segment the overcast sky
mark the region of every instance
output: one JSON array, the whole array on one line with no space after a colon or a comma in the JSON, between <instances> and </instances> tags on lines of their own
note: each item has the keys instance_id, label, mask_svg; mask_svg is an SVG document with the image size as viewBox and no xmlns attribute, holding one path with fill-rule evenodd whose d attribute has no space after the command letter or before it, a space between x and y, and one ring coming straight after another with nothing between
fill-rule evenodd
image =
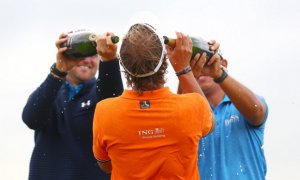
<instances>
[{"instance_id":1,"label":"overcast sky","mask_svg":"<svg viewBox=\"0 0 300 180\"><path fill-rule=\"evenodd\" d=\"M81 0L0 0L0 21L1 25L0 40L0 58L1 62L0 71L1 88L0 129L0 179L19 180L28 178L29 161L34 143L33 131L27 128L21 118L22 110L31 92L36 89L49 73L49 69L55 60L56 48L54 44L60 33L79 28L85 27L93 29L101 34L109 31L121 36L133 22L142 21L152 24L162 35L175 36L175 31L180 31L193 36L200 36L206 39L215 39L220 43L223 54L229 61L229 74L238 80L258 94L264 96L269 106L269 115L266 127L264 148L268 166L267 179L276 180L286 179L293 180L300 179L299 171L300 167L300 138L299 129L300 91L300 49L300 0L294 0L218 0L193 0L163 0L157 1L123 0ZM177 80L172 69L169 69L167 85L175 92L177 84Z\"/></svg>"}]
</instances>

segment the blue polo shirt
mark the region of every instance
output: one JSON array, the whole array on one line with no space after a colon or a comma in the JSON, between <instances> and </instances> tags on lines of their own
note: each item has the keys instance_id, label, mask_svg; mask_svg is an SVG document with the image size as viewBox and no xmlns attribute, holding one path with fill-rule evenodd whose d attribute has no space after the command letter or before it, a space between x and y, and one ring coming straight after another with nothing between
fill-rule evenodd
<instances>
[{"instance_id":1,"label":"blue polo shirt","mask_svg":"<svg viewBox=\"0 0 300 180\"><path fill-rule=\"evenodd\" d=\"M201 180L260 180L265 179L267 169L266 164L263 147L264 141L264 134L265 124L268 112L268 107L265 119L263 124L258 127L255 127L249 124L243 116L236 108L226 95L216 108L212 108L215 115L216 125L215 130L210 134L200 140L198 165L200 173ZM266 105L265 101L261 96L260 98Z\"/></svg>"}]
</instances>

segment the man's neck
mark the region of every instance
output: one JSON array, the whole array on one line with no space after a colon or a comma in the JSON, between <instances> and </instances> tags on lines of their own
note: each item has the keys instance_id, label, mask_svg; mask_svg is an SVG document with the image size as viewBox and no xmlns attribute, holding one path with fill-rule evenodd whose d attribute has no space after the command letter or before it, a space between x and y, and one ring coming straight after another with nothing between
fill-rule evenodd
<instances>
[{"instance_id":1,"label":"man's neck","mask_svg":"<svg viewBox=\"0 0 300 180\"><path fill-rule=\"evenodd\" d=\"M66 77L66 81L70 84L71 84L74 89L79 83L80 82L76 82L75 79L68 75Z\"/></svg>"},{"instance_id":2,"label":"man's neck","mask_svg":"<svg viewBox=\"0 0 300 180\"><path fill-rule=\"evenodd\" d=\"M219 87L219 86L214 89L214 90L207 93L205 95L207 99L211 105L212 106L215 108L223 99L225 95L224 91L220 88L222 87Z\"/></svg>"}]
</instances>

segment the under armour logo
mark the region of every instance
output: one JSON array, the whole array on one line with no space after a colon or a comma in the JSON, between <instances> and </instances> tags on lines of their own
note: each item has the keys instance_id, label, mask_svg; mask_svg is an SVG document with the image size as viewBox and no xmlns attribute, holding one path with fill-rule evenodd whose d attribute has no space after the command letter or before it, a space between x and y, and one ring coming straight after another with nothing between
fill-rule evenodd
<instances>
[{"instance_id":1,"label":"under armour logo","mask_svg":"<svg viewBox=\"0 0 300 180\"><path fill-rule=\"evenodd\" d=\"M145 109L150 108L150 100L140 100L140 107L141 109Z\"/></svg>"},{"instance_id":2,"label":"under armour logo","mask_svg":"<svg viewBox=\"0 0 300 180\"><path fill-rule=\"evenodd\" d=\"M87 107L91 105L91 101L89 100L85 101L87 102L82 102L81 105L82 109L83 108Z\"/></svg>"}]
</instances>

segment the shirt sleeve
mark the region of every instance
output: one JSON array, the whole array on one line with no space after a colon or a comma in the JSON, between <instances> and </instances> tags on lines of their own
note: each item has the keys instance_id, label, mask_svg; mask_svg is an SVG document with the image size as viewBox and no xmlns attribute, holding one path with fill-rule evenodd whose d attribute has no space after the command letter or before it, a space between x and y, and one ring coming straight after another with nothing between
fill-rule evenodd
<instances>
[{"instance_id":1,"label":"shirt sleeve","mask_svg":"<svg viewBox=\"0 0 300 180\"><path fill-rule=\"evenodd\" d=\"M35 130L45 128L49 121L53 119L51 117L55 100L57 97L60 89L64 81L58 79L49 74L45 80L30 96L23 110L22 114L22 118L25 124L30 128Z\"/></svg>"},{"instance_id":2,"label":"shirt sleeve","mask_svg":"<svg viewBox=\"0 0 300 180\"><path fill-rule=\"evenodd\" d=\"M117 58L116 60L105 62L100 61L98 78L97 81L97 97L98 101L111 97L116 97L122 94L123 90L123 86L122 81L120 70L119 61Z\"/></svg>"},{"instance_id":3,"label":"shirt sleeve","mask_svg":"<svg viewBox=\"0 0 300 180\"><path fill-rule=\"evenodd\" d=\"M200 96L199 95L200 99L199 104L200 110L201 124L201 137L203 137L207 135L211 130L213 127L214 115L207 100L204 97Z\"/></svg>"},{"instance_id":4,"label":"shirt sleeve","mask_svg":"<svg viewBox=\"0 0 300 180\"><path fill-rule=\"evenodd\" d=\"M98 103L95 111L93 123L93 150L94 156L98 161L103 162L109 161L110 159L106 150L106 146L103 142L103 124L100 117L101 112L100 103Z\"/></svg>"}]
</instances>

